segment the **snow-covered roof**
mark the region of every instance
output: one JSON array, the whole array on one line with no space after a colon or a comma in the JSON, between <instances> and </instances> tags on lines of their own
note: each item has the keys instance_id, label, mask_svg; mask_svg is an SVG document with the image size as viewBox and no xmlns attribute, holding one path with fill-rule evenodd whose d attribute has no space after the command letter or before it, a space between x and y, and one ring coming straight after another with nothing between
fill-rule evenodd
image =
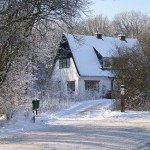
<instances>
[{"instance_id":1,"label":"snow-covered roof","mask_svg":"<svg viewBox=\"0 0 150 150\"><path fill-rule=\"evenodd\" d=\"M110 37L104 37L101 39L97 39L96 36L75 35L69 34L64 34L67 39L68 43L74 58L76 65L81 76L106 76L110 77L113 76L110 70L102 70L102 67L100 63L94 50L94 48L97 50L102 57L112 57L113 54L116 49L116 46L123 46L123 45L131 48L133 46L137 43L137 41L136 39L132 39L126 38L126 41L123 41L118 38Z\"/></svg>"}]
</instances>

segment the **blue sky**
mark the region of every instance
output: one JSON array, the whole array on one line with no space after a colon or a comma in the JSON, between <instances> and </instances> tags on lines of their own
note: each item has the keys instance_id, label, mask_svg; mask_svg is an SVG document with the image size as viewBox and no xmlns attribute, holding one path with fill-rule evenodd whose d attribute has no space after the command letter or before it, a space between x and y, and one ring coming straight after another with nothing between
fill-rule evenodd
<instances>
[{"instance_id":1,"label":"blue sky","mask_svg":"<svg viewBox=\"0 0 150 150\"><path fill-rule=\"evenodd\" d=\"M91 0L94 4L89 8L93 10L93 15L100 14L104 14L102 15L106 16L111 19L114 15L124 11L132 11L132 10L136 11L140 11L150 16L150 0Z\"/></svg>"}]
</instances>

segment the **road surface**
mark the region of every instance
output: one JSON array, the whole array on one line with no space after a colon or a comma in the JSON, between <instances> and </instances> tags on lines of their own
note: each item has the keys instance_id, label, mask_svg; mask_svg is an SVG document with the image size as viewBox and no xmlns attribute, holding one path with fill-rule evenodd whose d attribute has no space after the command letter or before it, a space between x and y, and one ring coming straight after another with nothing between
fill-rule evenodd
<instances>
[{"instance_id":1,"label":"road surface","mask_svg":"<svg viewBox=\"0 0 150 150\"><path fill-rule=\"evenodd\" d=\"M97 120L54 120L44 128L41 128L40 130L18 134L14 135L0 136L0 150L150 150L150 118L143 118L139 119L137 118L121 119L117 119Z\"/></svg>"}]
</instances>

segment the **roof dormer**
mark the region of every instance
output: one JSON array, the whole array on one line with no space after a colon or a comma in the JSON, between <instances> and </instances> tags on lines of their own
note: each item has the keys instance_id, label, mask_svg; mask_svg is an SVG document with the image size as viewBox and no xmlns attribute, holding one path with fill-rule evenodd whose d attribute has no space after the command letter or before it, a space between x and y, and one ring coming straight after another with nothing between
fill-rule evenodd
<instances>
[{"instance_id":1,"label":"roof dormer","mask_svg":"<svg viewBox=\"0 0 150 150\"><path fill-rule=\"evenodd\" d=\"M118 38L123 41L126 41L126 36L122 34L121 34L117 36L119 37Z\"/></svg>"}]
</instances>

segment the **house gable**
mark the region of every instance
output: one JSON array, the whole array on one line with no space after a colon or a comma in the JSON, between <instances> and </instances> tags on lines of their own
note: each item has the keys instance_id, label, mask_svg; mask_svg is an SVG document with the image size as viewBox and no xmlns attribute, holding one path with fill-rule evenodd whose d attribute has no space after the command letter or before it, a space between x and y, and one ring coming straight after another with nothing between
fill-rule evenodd
<instances>
[{"instance_id":1,"label":"house gable","mask_svg":"<svg viewBox=\"0 0 150 150\"><path fill-rule=\"evenodd\" d=\"M72 51L71 50L67 39L65 35L64 36L63 34L62 39L60 43L59 48L56 55L54 62L55 65L56 63L56 61L59 60L63 59L72 58L78 74L80 77L80 72L79 71L74 60L74 56L72 55ZM53 66L55 66L54 64Z\"/></svg>"}]
</instances>

